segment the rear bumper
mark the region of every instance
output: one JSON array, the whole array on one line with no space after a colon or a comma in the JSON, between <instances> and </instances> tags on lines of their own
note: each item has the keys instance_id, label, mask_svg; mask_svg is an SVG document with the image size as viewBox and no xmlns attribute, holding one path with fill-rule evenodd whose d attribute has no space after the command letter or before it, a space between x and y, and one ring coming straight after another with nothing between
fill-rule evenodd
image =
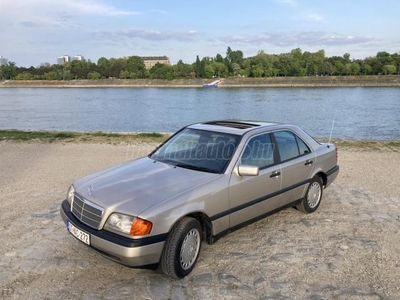
<instances>
[{"instance_id":1,"label":"rear bumper","mask_svg":"<svg viewBox=\"0 0 400 300\"><path fill-rule=\"evenodd\" d=\"M327 187L335 180L339 173L339 167L337 164L335 167L326 172L327 178L327 182L325 186L325 188Z\"/></svg>"},{"instance_id":2,"label":"rear bumper","mask_svg":"<svg viewBox=\"0 0 400 300\"><path fill-rule=\"evenodd\" d=\"M68 202L64 199L60 209L60 213L64 223L71 222L76 227L90 235L90 246L106 257L119 263L132 267L139 267L154 264L159 262L167 234L163 235L146 238L136 239L131 239L123 237L113 233L102 230L97 230L90 227L78 220L70 211L70 207Z\"/></svg>"}]
</instances>

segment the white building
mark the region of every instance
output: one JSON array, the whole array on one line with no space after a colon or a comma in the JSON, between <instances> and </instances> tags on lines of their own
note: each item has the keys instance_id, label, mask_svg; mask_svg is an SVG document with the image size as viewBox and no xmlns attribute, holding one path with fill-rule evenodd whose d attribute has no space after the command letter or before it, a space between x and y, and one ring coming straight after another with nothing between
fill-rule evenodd
<instances>
[{"instance_id":1,"label":"white building","mask_svg":"<svg viewBox=\"0 0 400 300\"><path fill-rule=\"evenodd\" d=\"M81 55L76 55L71 57L71 61L83 61L85 60L83 56Z\"/></svg>"},{"instance_id":2,"label":"white building","mask_svg":"<svg viewBox=\"0 0 400 300\"><path fill-rule=\"evenodd\" d=\"M59 65L63 65L68 62L71 62L71 57L67 55L65 55L57 57L57 64Z\"/></svg>"},{"instance_id":3,"label":"white building","mask_svg":"<svg viewBox=\"0 0 400 300\"><path fill-rule=\"evenodd\" d=\"M84 61L84 57L81 55L70 56L68 55L64 55L57 58L57 64L59 65L63 65L68 62L77 61Z\"/></svg>"},{"instance_id":4,"label":"white building","mask_svg":"<svg viewBox=\"0 0 400 300\"><path fill-rule=\"evenodd\" d=\"M8 65L8 60L2 56L0 56L0 66L4 65Z\"/></svg>"}]
</instances>

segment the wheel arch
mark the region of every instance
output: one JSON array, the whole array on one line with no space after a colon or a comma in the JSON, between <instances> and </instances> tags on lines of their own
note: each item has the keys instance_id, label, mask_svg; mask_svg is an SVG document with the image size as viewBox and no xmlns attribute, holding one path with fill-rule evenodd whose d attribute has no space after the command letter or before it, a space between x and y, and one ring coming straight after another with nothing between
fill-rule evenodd
<instances>
[{"instance_id":1,"label":"wheel arch","mask_svg":"<svg viewBox=\"0 0 400 300\"><path fill-rule=\"evenodd\" d=\"M200 224L202 229L202 238L204 242L205 240L208 244L212 244L212 234L213 232L211 219L203 212L192 212L185 215L176 220L172 226L171 225L171 229L181 220L187 217L191 217L199 221Z\"/></svg>"},{"instance_id":2,"label":"wheel arch","mask_svg":"<svg viewBox=\"0 0 400 300\"><path fill-rule=\"evenodd\" d=\"M325 187L327 183L327 176L324 172L320 171L313 176L317 176L320 177L322 181L323 187Z\"/></svg>"}]
</instances>

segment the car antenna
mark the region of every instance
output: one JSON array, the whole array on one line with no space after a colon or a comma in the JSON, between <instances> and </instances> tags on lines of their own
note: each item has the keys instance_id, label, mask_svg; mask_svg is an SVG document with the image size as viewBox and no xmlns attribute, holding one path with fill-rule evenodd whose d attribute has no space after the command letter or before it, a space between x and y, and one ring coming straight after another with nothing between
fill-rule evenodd
<instances>
[{"instance_id":1,"label":"car antenna","mask_svg":"<svg viewBox=\"0 0 400 300\"><path fill-rule=\"evenodd\" d=\"M328 143L332 142L331 141L332 134L334 126L336 114L336 112L335 112L333 120L331 129Z\"/></svg>"}]
</instances>

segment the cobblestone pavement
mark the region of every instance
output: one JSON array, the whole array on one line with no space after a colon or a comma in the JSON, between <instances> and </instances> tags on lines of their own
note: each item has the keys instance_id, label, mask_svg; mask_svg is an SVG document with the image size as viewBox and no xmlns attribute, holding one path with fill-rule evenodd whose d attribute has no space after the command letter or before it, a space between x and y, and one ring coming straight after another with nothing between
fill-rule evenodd
<instances>
[{"instance_id":1,"label":"cobblestone pavement","mask_svg":"<svg viewBox=\"0 0 400 300\"><path fill-rule=\"evenodd\" d=\"M316 213L305 215L294 209L287 209L232 233L212 245L203 244L200 258L194 271L186 278L177 280L164 276L158 271L127 268L104 258L68 234L59 215L59 206L65 195L69 182L81 175L125 159L126 148L119 146L83 145L78 151L78 146L48 145L14 146L19 144L0 144L1 161L0 186L1 199L0 248L0 299L308 299L312 300L333 299L400 299L399 281L400 275L400 201L398 197L382 196L367 189L356 187L349 182L338 181L326 190L321 206ZM79 153L80 159L73 158Z\"/></svg>"}]
</instances>

